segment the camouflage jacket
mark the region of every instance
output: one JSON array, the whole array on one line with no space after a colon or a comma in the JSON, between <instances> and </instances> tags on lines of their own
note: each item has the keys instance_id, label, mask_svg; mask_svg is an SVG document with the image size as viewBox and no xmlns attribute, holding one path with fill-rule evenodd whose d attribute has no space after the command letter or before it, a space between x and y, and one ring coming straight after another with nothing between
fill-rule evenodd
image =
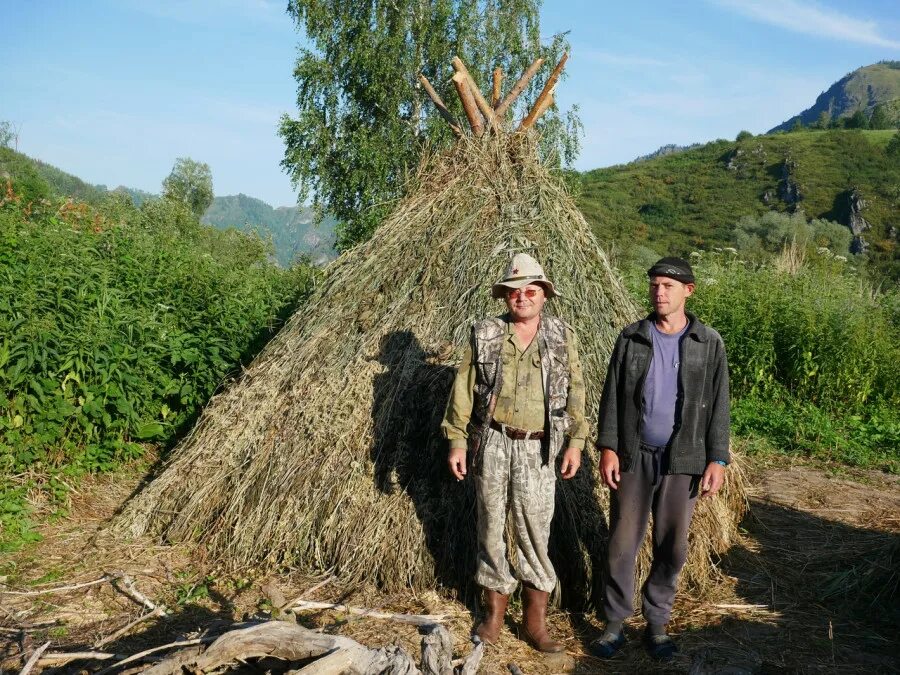
<instances>
[{"instance_id":1,"label":"camouflage jacket","mask_svg":"<svg viewBox=\"0 0 900 675\"><path fill-rule=\"evenodd\" d=\"M537 335L544 384L545 418L542 460L545 464L554 460L565 442L571 419L566 410L570 380L569 362L566 338L567 326L561 319L542 315ZM473 409L468 431L469 445L475 463L490 424L503 379L501 352L503 343L507 337L507 318L503 316L477 322L472 329L472 349L475 378Z\"/></svg>"}]
</instances>

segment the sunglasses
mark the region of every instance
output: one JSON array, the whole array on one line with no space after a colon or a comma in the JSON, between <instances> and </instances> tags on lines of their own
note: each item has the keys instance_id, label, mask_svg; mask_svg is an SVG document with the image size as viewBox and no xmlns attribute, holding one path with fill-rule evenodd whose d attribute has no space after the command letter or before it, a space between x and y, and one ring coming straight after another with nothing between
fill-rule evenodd
<instances>
[{"instance_id":1,"label":"sunglasses","mask_svg":"<svg viewBox=\"0 0 900 675\"><path fill-rule=\"evenodd\" d=\"M534 298L539 292L537 289L518 289L514 290L507 291L507 298L513 300L519 297L525 296L523 297L530 299Z\"/></svg>"}]
</instances>

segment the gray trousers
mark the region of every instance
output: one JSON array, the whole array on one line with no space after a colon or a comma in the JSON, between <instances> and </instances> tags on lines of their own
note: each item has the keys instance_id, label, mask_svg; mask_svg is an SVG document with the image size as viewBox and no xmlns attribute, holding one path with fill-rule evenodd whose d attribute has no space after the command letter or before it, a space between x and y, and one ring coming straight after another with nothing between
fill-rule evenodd
<instances>
[{"instance_id":1,"label":"gray trousers","mask_svg":"<svg viewBox=\"0 0 900 675\"><path fill-rule=\"evenodd\" d=\"M556 575L548 555L548 541L554 509L556 475L553 462L542 466L541 440L513 440L493 429L488 429L487 439L481 451L475 471L478 552L475 579L480 586L505 594L513 592L521 580L543 591L552 592L556 584ZM511 518L516 548L516 567L519 579L514 576L508 561L505 534L508 511Z\"/></svg>"},{"instance_id":2,"label":"gray trousers","mask_svg":"<svg viewBox=\"0 0 900 675\"><path fill-rule=\"evenodd\" d=\"M678 576L687 559L688 531L699 488L699 477L691 475L665 475L665 450L642 445L633 472L621 472L618 490L611 491L610 526L607 566L607 583L604 594L603 609L608 620L621 621L632 615L636 558L645 535L649 514L653 515L652 543L653 555L650 572L642 591L642 613L648 623L665 624L669 620L675 596Z\"/></svg>"}]
</instances>

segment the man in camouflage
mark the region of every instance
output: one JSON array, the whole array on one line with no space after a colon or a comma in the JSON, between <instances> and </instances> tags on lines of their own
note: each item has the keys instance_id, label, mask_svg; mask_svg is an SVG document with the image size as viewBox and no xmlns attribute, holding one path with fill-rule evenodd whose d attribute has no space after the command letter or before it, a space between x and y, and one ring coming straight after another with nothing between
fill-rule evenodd
<instances>
[{"instance_id":1,"label":"man in camouflage","mask_svg":"<svg viewBox=\"0 0 900 675\"><path fill-rule=\"evenodd\" d=\"M455 379L442 428L450 444L448 465L458 481L467 475L467 448L476 486L478 555L475 579L484 591L485 616L474 632L485 642L495 643L502 628L509 595L522 582L523 613L522 636L536 649L546 652L561 652L564 646L550 638L546 625L547 602L557 579L548 555L548 540L554 505L557 457L563 449L560 471L563 479L574 477L581 464L581 454L587 434L584 385L575 335L562 320L542 314L545 300L559 295L539 264L528 254L515 255L503 279L492 286L492 297L505 299L507 314L477 322ZM508 511L511 515L516 536L516 579L508 562L504 534Z\"/></svg>"}]
</instances>

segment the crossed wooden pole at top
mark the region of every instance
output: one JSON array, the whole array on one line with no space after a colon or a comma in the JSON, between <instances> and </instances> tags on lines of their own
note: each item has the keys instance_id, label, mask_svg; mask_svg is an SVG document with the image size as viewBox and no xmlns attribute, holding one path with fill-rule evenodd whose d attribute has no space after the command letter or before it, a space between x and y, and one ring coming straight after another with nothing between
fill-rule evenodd
<instances>
[{"instance_id":1,"label":"crossed wooden pole at top","mask_svg":"<svg viewBox=\"0 0 900 675\"><path fill-rule=\"evenodd\" d=\"M518 98L544 62L543 58L536 59L523 74L504 98L500 99L503 74L499 67L494 69L490 105L486 100L465 65L459 57L454 57L452 64L455 72L452 79L473 134L477 137L482 136L486 127L496 132L501 129L501 122L512 103ZM552 72L539 96L528 114L521 122L517 131L530 128L553 103L553 94L558 80L568 56L567 51ZM424 89L435 105L441 115L457 137L463 136L462 126L451 113L426 77L420 74L419 79Z\"/></svg>"}]
</instances>

